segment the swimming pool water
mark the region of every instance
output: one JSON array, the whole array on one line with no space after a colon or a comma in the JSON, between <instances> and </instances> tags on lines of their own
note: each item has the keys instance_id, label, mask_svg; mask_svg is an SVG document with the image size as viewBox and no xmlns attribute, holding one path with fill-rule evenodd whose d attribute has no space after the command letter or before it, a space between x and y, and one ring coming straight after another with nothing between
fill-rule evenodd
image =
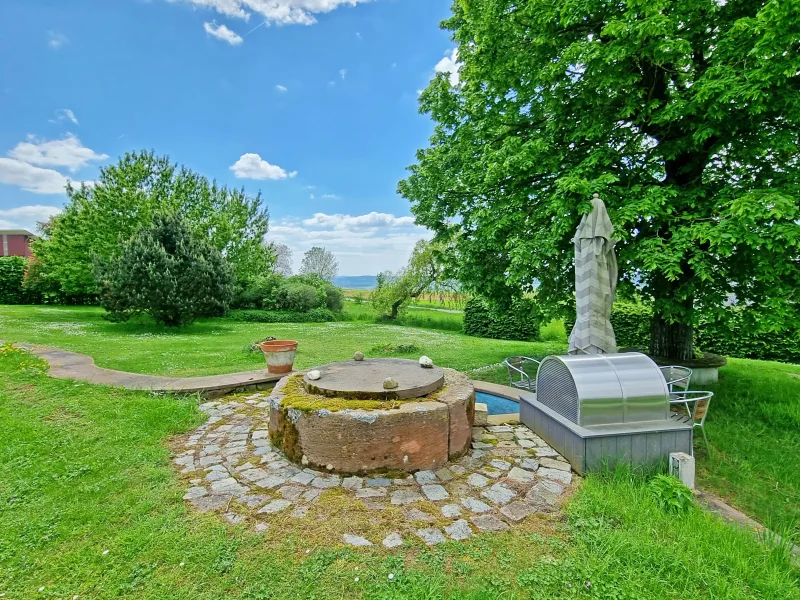
<instances>
[{"instance_id":1,"label":"swimming pool water","mask_svg":"<svg viewBox=\"0 0 800 600\"><path fill-rule=\"evenodd\" d=\"M476 402L487 404L489 416L490 415L516 413L520 412L518 402L484 392L476 392Z\"/></svg>"}]
</instances>

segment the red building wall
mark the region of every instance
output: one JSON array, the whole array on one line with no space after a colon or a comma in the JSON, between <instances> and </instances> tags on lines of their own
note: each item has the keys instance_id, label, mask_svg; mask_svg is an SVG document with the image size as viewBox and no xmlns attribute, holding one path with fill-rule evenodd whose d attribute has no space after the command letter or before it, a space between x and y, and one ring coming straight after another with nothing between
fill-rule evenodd
<instances>
[{"instance_id":1,"label":"red building wall","mask_svg":"<svg viewBox=\"0 0 800 600\"><path fill-rule=\"evenodd\" d=\"M21 256L28 257L31 255L28 236L16 234L0 234L0 256Z\"/></svg>"}]
</instances>

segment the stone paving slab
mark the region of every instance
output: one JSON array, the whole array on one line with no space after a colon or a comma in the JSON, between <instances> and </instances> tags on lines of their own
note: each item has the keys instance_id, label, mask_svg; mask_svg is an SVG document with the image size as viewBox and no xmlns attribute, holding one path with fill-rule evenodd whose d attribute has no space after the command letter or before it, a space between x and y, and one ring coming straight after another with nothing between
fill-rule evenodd
<instances>
[{"instance_id":1,"label":"stone paving slab","mask_svg":"<svg viewBox=\"0 0 800 600\"><path fill-rule=\"evenodd\" d=\"M437 471L419 471L413 477L406 474L342 477L334 472L321 472L294 463L273 446L265 433L269 422L268 394L257 393L245 398L204 402L199 408L208 416L207 422L188 435L182 449L176 449L172 461L188 481L184 500L197 511L216 512L229 523L265 530L274 526L280 528L290 519L301 520L304 527L313 527L313 522L342 519L337 528L346 532L348 545L396 547L412 542L434 545L447 541L465 542L482 532L501 531L518 526L536 514L543 515L558 511L567 489L564 479L573 475L562 470L540 466L536 457L539 450L558 460L560 455L547 446L527 449L518 443L533 435L525 426L493 426L494 434L483 428L474 428L476 437L503 434L510 448L491 447L475 450ZM390 527L395 533L371 539L348 522L349 507L375 511L395 511ZM335 498L338 508L329 514L324 498Z\"/></svg>"},{"instance_id":2,"label":"stone paving slab","mask_svg":"<svg viewBox=\"0 0 800 600\"><path fill-rule=\"evenodd\" d=\"M228 374L180 378L139 374L103 368L96 366L92 357L82 354L59 349L54 347L19 343L14 346L24 348L46 361L49 365L48 375L55 378L85 381L93 384L108 385L129 389L159 392L196 393L213 396L244 388L256 388L273 384L285 375L269 374L267 369Z\"/></svg>"}]
</instances>

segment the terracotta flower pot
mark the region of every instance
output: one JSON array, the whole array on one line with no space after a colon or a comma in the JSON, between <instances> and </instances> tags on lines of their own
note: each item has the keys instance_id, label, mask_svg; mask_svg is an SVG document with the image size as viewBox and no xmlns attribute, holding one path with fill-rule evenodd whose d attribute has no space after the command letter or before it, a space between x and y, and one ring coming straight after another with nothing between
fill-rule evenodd
<instances>
[{"instance_id":1,"label":"terracotta flower pot","mask_svg":"<svg viewBox=\"0 0 800 600\"><path fill-rule=\"evenodd\" d=\"M261 348L264 353L269 373L278 374L284 374L292 371L298 345L298 341L284 340L265 341L261 344Z\"/></svg>"}]
</instances>

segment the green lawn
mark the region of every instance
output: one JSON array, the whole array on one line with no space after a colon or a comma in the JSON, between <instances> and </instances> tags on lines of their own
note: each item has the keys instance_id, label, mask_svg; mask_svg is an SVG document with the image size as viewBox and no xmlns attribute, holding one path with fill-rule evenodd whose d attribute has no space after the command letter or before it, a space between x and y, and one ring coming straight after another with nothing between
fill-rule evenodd
<instances>
[{"instance_id":1,"label":"green lawn","mask_svg":"<svg viewBox=\"0 0 800 600\"><path fill-rule=\"evenodd\" d=\"M513 600L595 598L628 600L705 598L726 599L800 598L798 573L784 552L766 550L748 533L729 526L697 507L681 517L662 512L641 480L624 473L588 478L571 502L564 521L534 523L510 532L482 535L470 542L450 542L429 550L414 543L393 554L378 547L355 551L323 536L312 526L257 534L243 526L228 526L215 516L188 512L181 498L184 488L169 461L169 437L190 430L203 421L194 399L120 390L48 378L37 360L23 352L0 348L0 541L0 592L3 598L109 598L213 600L228 598L247 600L328 598Z\"/></svg>"},{"instance_id":2,"label":"green lawn","mask_svg":"<svg viewBox=\"0 0 800 600\"><path fill-rule=\"evenodd\" d=\"M251 341L268 336L299 341L296 366L305 368L331 361L349 359L357 349L369 356L374 346L413 344L440 365L462 370L468 370L500 362L509 355L522 354L541 356L565 350L565 344L556 342L540 343L502 341L473 338L456 332L387 324L373 324L374 314L368 306L346 307L358 321L314 324L265 324L237 322L225 319L206 319L179 330L172 330L144 322L110 323L101 318L103 310L93 307L0 306L0 339L12 342L21 341L44 344L91 355L99 366L140 373L176 376L207 375L257 369L264 365L263 354L245 352ZM430 311L416 311L403 322L424 325L426 319L460 320L460 316Z\"/></svg>"},{"instance_id":3,"label":"green lawn","mask_svg":"<svg viewBox=\"0 0 800 600\"><path fill-rule=\"evenodd\" d=\"M0 307L0 339L41 343L89 354L102 366L136 372L169 375L200 375L261 368L263 356L243 351L251 340L269 335L300 340L297 363L300 368L349 358L356 349L369 354L374 346L413 344L441 365L470 372L471 377L505 384L507 376L503 368L469 371L501 362L507 355L522 354L537 357L565 351L563 342L536 343L516 342L471 338L455 332L371 323L374 315L367 305L346 308L357 321L320 324L251 324L219 319L207 320L175 332L140 323L112 324L101 319L102 310L89 307ZM800 544L800 366L758 361L733 359L721 371L706 426L714 452L708 457L701 445L697 447L699 485L720 495L735 506Z\"/></svg>"}]
</instances>

